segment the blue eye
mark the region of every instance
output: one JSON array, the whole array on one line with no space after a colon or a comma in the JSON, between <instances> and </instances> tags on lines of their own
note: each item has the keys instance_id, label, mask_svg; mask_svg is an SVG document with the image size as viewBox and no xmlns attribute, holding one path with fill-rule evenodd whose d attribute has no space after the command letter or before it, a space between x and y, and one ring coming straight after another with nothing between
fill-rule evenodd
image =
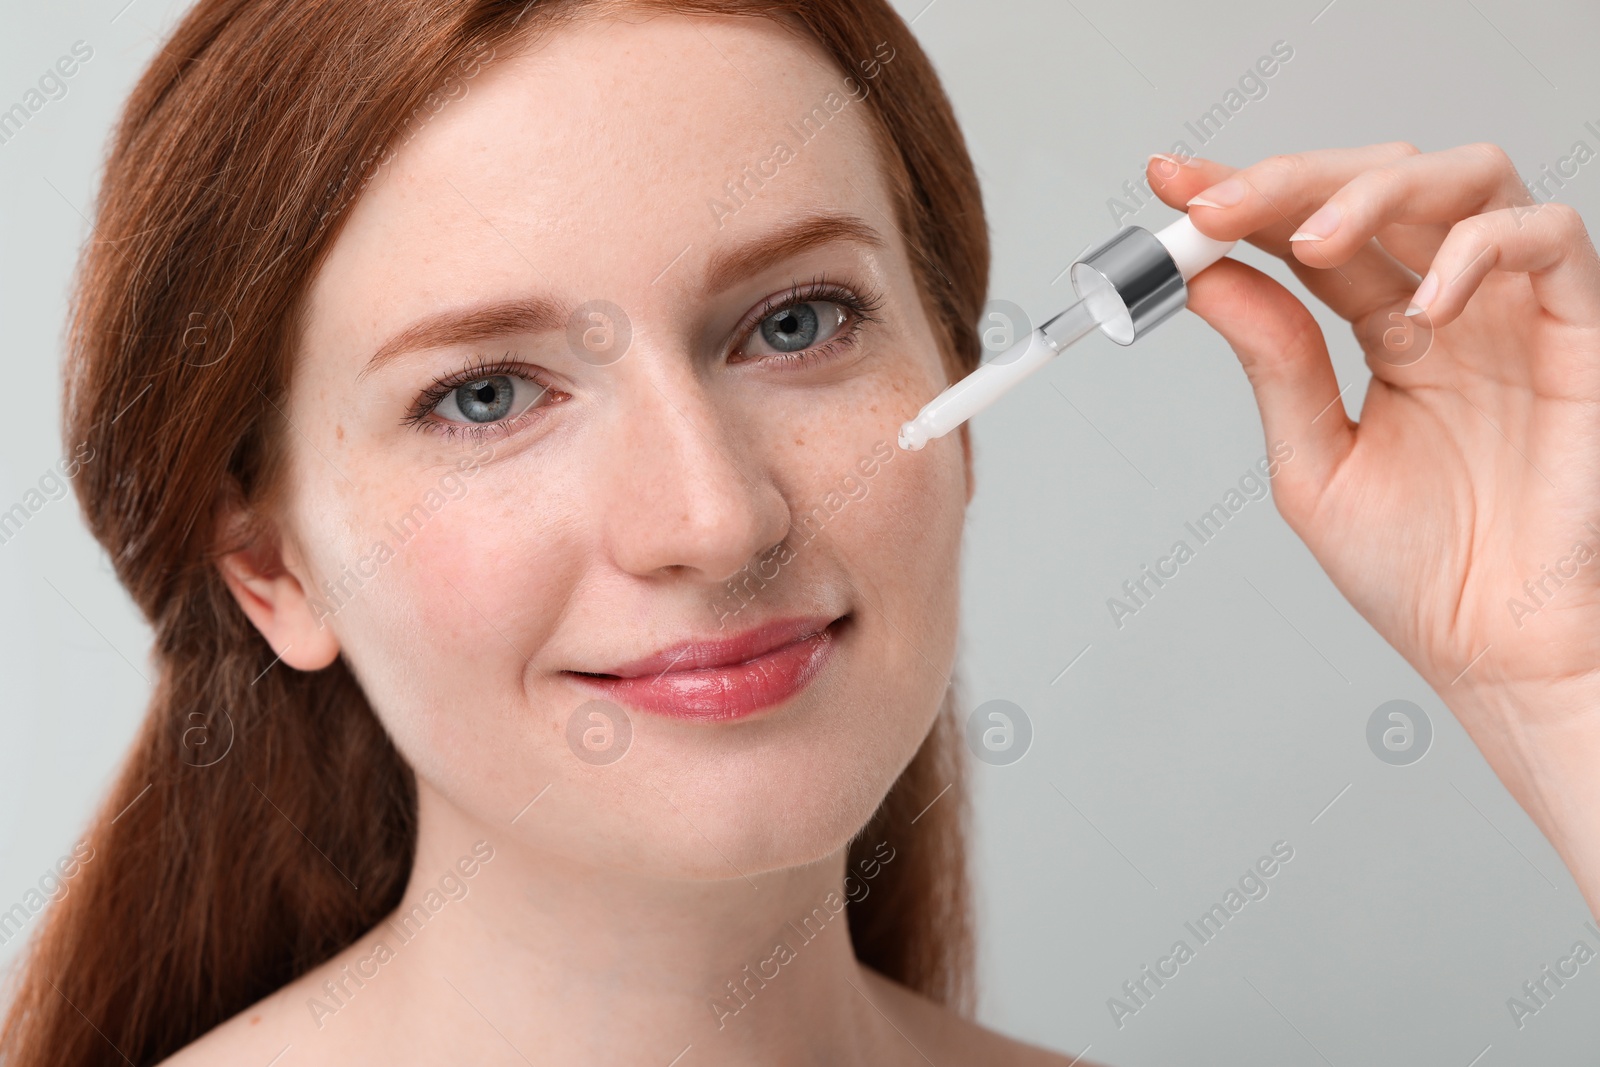
<instances>
[{"instance_id":1,"label":"blue eye","mask_svg":"<svg viewBox=\"0 0 1600 1067\"><path fill-rule=\"evenodd\" d=\"M770 313L761 320L752 338L768 346L773 354L798 352L826 342L835 336L848 320L846 310L838 303L827 300L812 300L788 304ZM770 354L754 350L749 355Z\"/></svg>"},{"instance_id":2,"label":"blue eye","mask_svg":"<svg viewBox=\"0 0 1600 1067\"><path fill-rule=\"evenodd\" d=\"M550 391L546 387L519 374L492 372L500 368L486 368L477 372L481 377L439 383L424 400L423 415L431 414L446 422L461 425L469 428L498 426L516 418L545 399Z\"/></svg>"}]
</instances>

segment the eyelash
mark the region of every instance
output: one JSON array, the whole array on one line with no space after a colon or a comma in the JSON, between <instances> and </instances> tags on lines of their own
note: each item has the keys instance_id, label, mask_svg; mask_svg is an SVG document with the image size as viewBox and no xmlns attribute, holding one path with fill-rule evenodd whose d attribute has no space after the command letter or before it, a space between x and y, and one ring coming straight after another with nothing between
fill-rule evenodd
<instances>
[{"instance_id":1,"label":"eyelash","mask_svg":"<svg viewBox=\"0 0 1600 1067\"><path fill-rule=\"evenodd\" d=\"M848 310L848 319L833 337L814 347L795 352L766 354L755 358L754 362L805 363L834 357L859 342L861 330L868 324L882 321L874 315L883 305L882 295L872 290L859 292L819 275L806 283L795 282L788 291L770 297L741 323L736 335L747 339L768 316L792 306L825 299ZM428 415L448 396L463 385L499 375L519 377L544 390L555 393L552 385L509 351L501 360L486 361L479 355L454 374L439 380L422 391L403 421L410 426L452 438L464 435L478 440L489 434L506 434L542 409L531 405L522 414L506 421L473 425L446 420L431 420Z\"/></svg>"},{"instance_id":2,"label":"eyelash","mask_svg":"<svg viewBox=\"0 0 1600 1067\"><path fill-rule=\"evenodd\" d=\"M773 314L791 306L822 300L837 304L850 312L849 319L832 338L818 346L797 352L771 354L760 357L760 362L799 363L828 358L857 343L861 329L867 324L880 322L874 315L884 305L881 294L870 290L859 294L853 289L833 282L820 275L805 284L795 282L788 291L769 298L741 324L736 334L742 338L753 333L761 322Z\"/></svg>"},{"instance_id":3,"label":"eyelash","mask_svg":"<svg viewBox=\"0 0 1600 1067\"><path fill-rule=\"evenodd\" d=\"M504 434L531 417L538 408L531 405L514 418L492 423L468 424L441 419L435 420L429 418L435 408L448 396L463 385L500 375L519 377L547 392L555 392L552 385L527 364L516 358L512 351L499 360L486 362L480 355L452 376L439 380L423 390L403 420L405 424L421 430L438 433L448 439L460 436L481 439L491 434Z\"/></svg>"}]
</instances>

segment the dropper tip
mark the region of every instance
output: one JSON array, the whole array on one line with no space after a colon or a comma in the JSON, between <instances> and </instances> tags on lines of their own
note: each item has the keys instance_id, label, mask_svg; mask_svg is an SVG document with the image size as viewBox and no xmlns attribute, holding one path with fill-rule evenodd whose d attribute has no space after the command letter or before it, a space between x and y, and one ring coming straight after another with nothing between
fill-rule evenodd
<instances>
[{"instance_id":1,"label":"dropper tip","mask_svg":"<svg viewBox=\"0 0 1600 1067\"><path fill-rule=\"evenodd\" d=\"M897 441L899 448L906 451L912 451L921 450L930 439L927 430L920 417L903 423L900 429Z\"/></svg>"}]
</instances>

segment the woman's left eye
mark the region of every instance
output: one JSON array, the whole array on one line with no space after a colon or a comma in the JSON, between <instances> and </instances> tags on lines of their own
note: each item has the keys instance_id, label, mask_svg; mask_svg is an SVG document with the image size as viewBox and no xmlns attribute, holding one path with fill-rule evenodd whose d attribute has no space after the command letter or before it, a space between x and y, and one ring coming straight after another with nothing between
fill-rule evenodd
<instances>
[{"instance_id":1,"label":"woman's left eye","mask_svg":"<svg viewBox=\"0 0 1600 1067\"><path fill-rule=\"evenodd\" d=\"M849 312L838 303L828 300L809 300L788 304L771 312L759 321L741 352L747 357L780 356L798 353L825 343L834 338L848 322Z\"/></svg>"}]
</instances>

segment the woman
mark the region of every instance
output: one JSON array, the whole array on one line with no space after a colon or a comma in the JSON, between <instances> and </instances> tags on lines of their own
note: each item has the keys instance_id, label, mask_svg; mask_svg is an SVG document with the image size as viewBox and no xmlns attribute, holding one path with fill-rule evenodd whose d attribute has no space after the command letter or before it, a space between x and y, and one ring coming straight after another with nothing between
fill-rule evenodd
<instances>
[{"instance_id":1,"label":"woman","mask_svg":"<svg viewBox=\"0 0 1600 1067\"><path fill-rule=\"evenodd\" d=\"M12 1062L1070 1063L971 1024L971 951L961 831L964 801L952 689L960 528L973 487L966 432L911 455L886 446L900 422L975 362L988 259L977 185L948 105L906 26L877 3L200 3L136 89L115 143L75 308L67 434L96 448L79 481L89 523L155 628L160 680L144 733L88 837L95 850L33 948L2 1043ZM1558 208L1531 210L1504 161L1481 147L1427 155L1394 145L1269 160L1238 174L1215 162L1152 160L1155 186L1208 231L1284 253L1313 292L1356 321L1377 373L1359 432L1342 414L1323 342L1302 304L1261 274L1227 261L1194 282L1191 303L1239 351L1272 438L1297 450L1275 485L1280 509L1359 608L1440 690L1596 901L1600 888L1582 772L1596 744L1582 715L1594 599L1570 587L1534 638L1512 632L1499 613L1521 576L1563 553L1588 500L1600 275L1580 224ZM1426 359L1384 359L1384 330L1434 330ZM1423 327L1394 324L1431 262L1442 283L1416 291Z\"/></svg>"}]
</instances>

